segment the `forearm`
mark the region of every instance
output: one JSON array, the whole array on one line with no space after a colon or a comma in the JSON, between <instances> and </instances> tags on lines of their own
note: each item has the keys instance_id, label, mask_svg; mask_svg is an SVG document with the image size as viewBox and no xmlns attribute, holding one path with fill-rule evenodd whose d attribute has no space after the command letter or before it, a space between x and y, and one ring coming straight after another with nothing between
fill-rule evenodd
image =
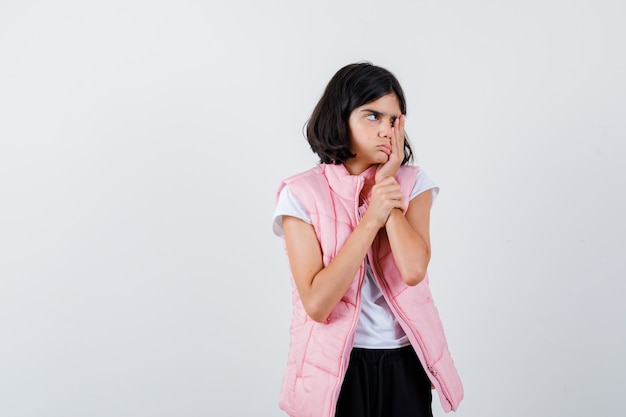
<instances>
[{"instance_id":1,"label":"forearm","mask_svg":"<svg viewBox=\"0 0 626 417\"><path fill-rule=\"evenodd\" d=\"M348 239L329 265L319 271L314 277L310 285L308 301L310 311L309 315L316 321L323 322L339 302L350 286L368 251L379 229L373 222L361 221L353 231Z\"/></svg>"},{"instance_id":2,"label":"forearm","mask_svg":"<svg viewBox=\"0 0 626 417\"><path fill-rule=\"evenodd\" d=\"M394 209L391 213L386 224L386 230L393 256L403 280L409 285L415 285L422 281L426 273L427 267L430 260L430 248L426 241L411 225L399 209Z\"/></svg>"}]
</instances>

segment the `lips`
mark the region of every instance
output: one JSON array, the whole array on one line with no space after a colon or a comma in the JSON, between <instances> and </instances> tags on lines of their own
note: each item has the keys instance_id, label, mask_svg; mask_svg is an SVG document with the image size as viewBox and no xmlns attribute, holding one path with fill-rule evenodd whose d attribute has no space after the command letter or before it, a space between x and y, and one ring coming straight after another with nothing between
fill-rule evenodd
<instances>
[{"instance_id":1,"label":"lips","mask_svg":"<svg viewBox=\"0 0 626 417\"><path fill-rule=\"evenodd\" d=\"M390 146L384 145L378 145L378 148L388 155L390 155L391 151L391 150Z\"/></svg>"}]
</instances>

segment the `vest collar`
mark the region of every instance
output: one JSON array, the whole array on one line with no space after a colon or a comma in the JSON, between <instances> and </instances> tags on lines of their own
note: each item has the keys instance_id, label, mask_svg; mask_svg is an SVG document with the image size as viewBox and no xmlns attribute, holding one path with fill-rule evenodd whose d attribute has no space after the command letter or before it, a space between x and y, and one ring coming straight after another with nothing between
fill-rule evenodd
<instances>
[{"instance_id":1,"label":"vest collar","mask_svg":"<svg viewBox=\"0 0 626 417\"><path fill-rule=\"evenodd\" d=\"M321 164L321 167L332 189L343 198L353 201L358 201L358 197L364 184L373 185L375 182L375 177L377 165L373 165L368 168L362 173L358 175L353 175L349 173L343 164Z\"/></svg>"}]
</instances>

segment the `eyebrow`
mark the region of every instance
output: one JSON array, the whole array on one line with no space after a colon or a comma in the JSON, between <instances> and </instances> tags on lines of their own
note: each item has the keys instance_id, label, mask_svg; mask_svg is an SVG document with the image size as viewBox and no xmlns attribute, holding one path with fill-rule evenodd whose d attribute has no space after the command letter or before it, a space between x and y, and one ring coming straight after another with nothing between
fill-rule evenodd
<instances>
[{"instance_id":1,"label":"eyebrow","mask_svg":"<svg viewBox=\"0 0 626 417\"><path fill-rule=\"evenodd\" d=\"M359 112L362 112L371 113L377 116L382 116L386 115L386 114L376 110L370 109L363 109ZM390 117L394 118L398 118L400 116L396 115L390 115Z\"/></svg>"}]
</instances>

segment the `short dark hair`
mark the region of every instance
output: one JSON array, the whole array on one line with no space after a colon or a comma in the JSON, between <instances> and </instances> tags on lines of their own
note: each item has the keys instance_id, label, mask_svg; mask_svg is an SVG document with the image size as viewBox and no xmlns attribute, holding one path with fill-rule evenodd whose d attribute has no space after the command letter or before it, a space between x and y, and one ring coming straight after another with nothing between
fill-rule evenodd
<instances>
[{"instance_id":1,"label":"short dark hair","mask_svg":"<svg viewBox=\"0 0 626 417\"><path fill-rule=\"evenodd\" d=\"M327 163L340 164L355 156L350 150L351 141L348 123L351 112L356 108L376 100L390 93L396 94L402 114L406 116L406 100L402 89L397 79L390 71L367 62L346 65L338 71L329 82L306 125L306 138L311 148L320 158L320 163ZM413 154L405 131L404 154L403 165L412 160Z\"/></svg>"}]
</instances>

